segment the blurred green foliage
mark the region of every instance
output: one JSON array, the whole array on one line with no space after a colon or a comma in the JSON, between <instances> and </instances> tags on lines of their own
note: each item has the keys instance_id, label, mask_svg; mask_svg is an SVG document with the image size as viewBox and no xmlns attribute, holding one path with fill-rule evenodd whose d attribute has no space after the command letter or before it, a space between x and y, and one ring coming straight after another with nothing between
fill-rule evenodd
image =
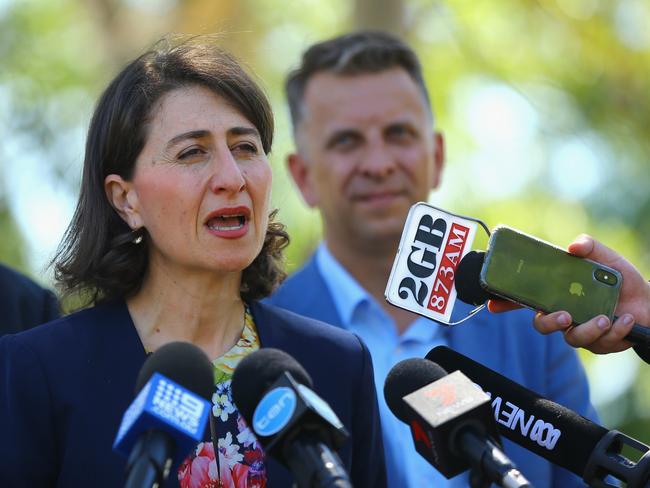
<instances>
[{"instance_id":1,"label":"blurred green foliage","mask_svg":"<svg viewBox=\"0 0 650 488\"><path fill-rule=\"evenodd\" d=\"M295 0L291 2L245 0L0 0L0 155L39 156L71 194L76 194L82 155L82 135L99 91L123 62L167 32L203 33L222 32L224 45L250 66L272 99L277 121L276 141L271 160L274 167L274 202L293 239L286 259L291 270L301 263L320 239L319 215L304 206L284 170L284 158L292 150L291 129L283 94L283 78L309 44L359 26L377 25L405 35L420 55L435 108L437 125L446 135L448 159L441 189L433 194L430 202L451 211L480 218L490 226L506 223L564 247L578 234L586 231L621 252L650 277L650 75L650 4L644 0L463 0L453 1L409 0ZM598 357L582 351L606 425L617 426L650 443L649 370L630 353ZM6 192L0 202L0 259L20 268L30 263L15 224L26 217L12 213L14 197L5 177ZM1 158L0 175L20 169L20 159L12 156ZM378 15L363 17L370 9Z\"/></svg>"},{"instance_id":2,"label":"blurred green foliage","mask_svg":"<svg viewBox=\"0 0 650 488\"><path fill-rule=\"evenodd\" d=\"M22 237L17 229L12 215L4 202L0 202L0 262L8 263L14 268L25 273L27 269Z\"/></svg>"}]
</instances>

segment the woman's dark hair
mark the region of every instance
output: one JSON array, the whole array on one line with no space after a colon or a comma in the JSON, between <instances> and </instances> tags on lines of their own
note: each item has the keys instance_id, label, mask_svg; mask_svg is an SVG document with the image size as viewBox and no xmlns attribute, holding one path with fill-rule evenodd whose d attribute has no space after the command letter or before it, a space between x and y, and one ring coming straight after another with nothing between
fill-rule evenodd
<instances>
[{"instance_id":1,"label":"woman's dark hair","mask_svg":"<svg viewBox=\"0 0 650 488\"><path fill-rule=\"evenodd\" d=\"M271 150L273 134L273 117L270 105L263 92L232 56L217 47L210 37L195 37L179 41L164 38L150 50L127 65L112 81L99 99L88 130L80 195L74 215L54 259L56 278L67 295L79 292L86 301L91 303L132 296L140 289L148 266L147 231L132 231L110 204L104 190L105 176L115 173L128 181L132 178L136 161L145 144L152 110L163 95L175 89L192 85L204 86L225 99L259 130L264 151L267 155ZM241 294L244 300L258 299L268 295L286 275L282 270L282 250L289 244L284 225L273 221L277 211L271 213L263 247L260 253L242 275ZM138 245L133 240L141 236L144 242Z\"/></svg>"}]
</instances>

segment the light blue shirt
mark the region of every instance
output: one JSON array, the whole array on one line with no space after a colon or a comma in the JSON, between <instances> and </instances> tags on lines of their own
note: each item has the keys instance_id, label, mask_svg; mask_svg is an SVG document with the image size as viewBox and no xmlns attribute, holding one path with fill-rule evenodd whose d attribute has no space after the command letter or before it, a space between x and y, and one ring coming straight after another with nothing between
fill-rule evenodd
<instances>
[{"instance_id":1,"label":"light blue shirt","mask_svg":"<svg viewBox=\"0 0 650 488\"><path fill-rule=\"evenodd\" d=\"M411 323L402 335L399 334L394 320L384 311L380 305L331 254L323 242L316 251L316 263L332 296L337 310L345 328L361 337L369 349L373 362L386 459L388 482L390 488L406 488L467 486L466 475L460 475L453 479L453 483L447 480L421 456L416 452L409 427L394 416L385 402L383 391L384 380L393 366L401 360L416 357L423 358L434 347L440 345L448 345L444 333L444 328L423 317L419 317Z\"/></svg>"}]
</instances>

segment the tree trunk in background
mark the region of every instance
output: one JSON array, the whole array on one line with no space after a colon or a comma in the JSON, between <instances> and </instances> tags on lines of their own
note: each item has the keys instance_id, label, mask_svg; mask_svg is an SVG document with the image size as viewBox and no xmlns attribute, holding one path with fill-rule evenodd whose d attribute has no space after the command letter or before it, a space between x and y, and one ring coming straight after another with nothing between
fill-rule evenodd
<instances>
[{"instance_id":1,"label":"tree trunk in background","mask_svg":"<svg viewBox=\"0 0 650 488\"><path fill-rule=\"evenodd\" d=\"M354 12L354 28L360 29L383 30L397 35L401 37L405 37L407 28L406 24L405 5L404 0L356 0Z\"/></svg>"}]
</instances>

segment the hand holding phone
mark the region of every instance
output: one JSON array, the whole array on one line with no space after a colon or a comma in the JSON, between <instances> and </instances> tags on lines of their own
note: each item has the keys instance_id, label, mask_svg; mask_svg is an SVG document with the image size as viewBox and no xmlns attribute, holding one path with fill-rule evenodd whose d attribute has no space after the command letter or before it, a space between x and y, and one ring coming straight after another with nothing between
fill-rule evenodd
<instances>
[{"instance_id":1,"label":"hand holding phone","mask_svg":"<svg viewBox=\"0 0 650 488\"><path fill-rule=\"evenodd\" d=\"M480 276L481 286L491 293L533 309L548 312L563 310L569 312L574 324L586 322L596 315L604 314L611 319L613 317L623 279L620 273L614 269L591 260L574 256L557 247L519 231L505 226L499 226L494 231L489 242Z\"/></svg>"},{"instance_id":2,"label":"hand holding phone","mask_svg":"<svg viewBox=\"0 0 650 488\"><path fill-rule=\"evenodd\" d=\"M595 353L603 354L625 350L632 344L629 340L634 338L627 335L640 336L642 332L650 333L650 285L633 265L619 254L587 235L580 235L568 247L570 253L580 257L587 258L614 268L622 274L623 280L615 313L618 317L612 322L601 315L595 316L577 328L572 328L565 333L565 340L573 346L586 348ZM537 315L534 321L535 329L545 334L566 328L559 319L566 311L560 311L552 313ZM648 363L650 355L647 347L635 346L636 352Z\"/></svg>"},{"instance_id":3,"label":"hand holding phone","mask_svg":"<svg viewBox=\"0 0 650 488\"><path fill-rule=\"evenodd\" d=\"M596 264L603 265L621 274L622 282L618 291L618 302L613 314L609 315L601 310L594 310L590 317L579 327L570 327L572 323L579 322L572 317L570 308L560 308L536 315L534 325L539 332L546 334L561 330L565 332L565 340L574 347L582 347L601 354L621 351L630 347L630 340L647 344L650 324L650 286L635 267L619 254L587 235L580 235L568 248L571 255ZM520 306L513 302L505 300L490 300L488 307L490 311L495 313L511 310ZM650 362L650 353L647 346L638 345L634 348L646 362Z\"/></svg>"}]
</instances>

